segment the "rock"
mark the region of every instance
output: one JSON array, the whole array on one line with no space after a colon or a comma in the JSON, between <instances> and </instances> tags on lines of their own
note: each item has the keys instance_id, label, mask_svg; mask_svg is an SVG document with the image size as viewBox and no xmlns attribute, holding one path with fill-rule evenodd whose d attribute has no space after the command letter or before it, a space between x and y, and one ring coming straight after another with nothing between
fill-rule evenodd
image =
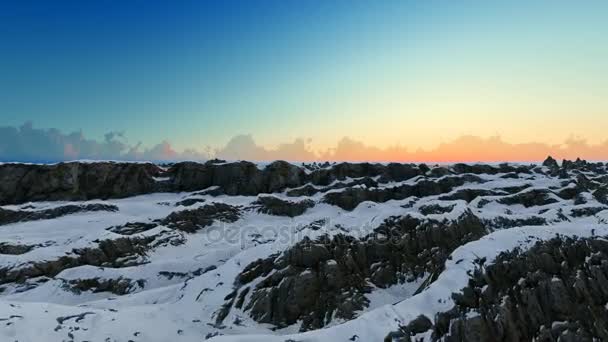
<instances>
[{"instance_id":1,"label":"rock","mask_svg":"<svg viewBox=\"0 0 608 342\"><path fill-rule=\"evenodd\" d=\"M497 201L502 204L513 205L520 204L527 208L534 206L541 206L558 202L559 201L551 196L552 192L546 189L533 189L502 198Z\"/></svg>"},{"instance_id":2,"label":"rock","mask_svg":"<svg viewBox=\"0 0 608 342\"><path fill-rule=\"evenodd\" d=\"M165 242L159 239L162 236L148 236L140 238L130 238L124 237L112 240L111 239L99 241L97 247L90 247L72 250L72 252L57 259L35 262L9 267L0 268L0 284L15 282L21 283L28 279L43 276L52 277L66 269L84 265L98 266L125 267L137 265L143 262L143 258L148 250L154 248L156 244ZM181 241L173 239L172 243L180 243Z\"/></svg>"},{"instance_id":3,"label":"rock","mask_svg":"<svg viewBox=\"0 0 608 342\"><path fill-rule=\"evenodd\" d=\"M555 159L550 156L548 156L542 164L544 166L550 169L551 171L560 169L559 168L559 165Z\"/></svg>"},{"instance_id":4,"label":"rock","mask_svg":"<svg viewBox=\"0 0 608 342\"><path fill-rule=\"evenodd\" d=\"M592 193L594 198L599 202L605 205L608 205L608 186L604 185L596 190Z\"/></svg>"},{"instance_id":5,"label":"rock","mask_svg":"<svg viewBox=\"0 0 608 342\"><path fill-rule=\"evenodd\" d=\"M425 332L432 328L433 324L431 320L427 317L423 315L420 315L409 323L404 329L412 335L413 335Z\"/></svg>"},{"instance_id":6,"label":"rock","mask_svg":"<svg viewBox=\"0 0 608 342\"><path fill-rule=\"evenodd\" d=\"M254 207L257 207L259 212L277 216L284 216L293 217L301 215L309 208L314 207L314 201L310 200L303 200L298 202L286 201L274 196L259 196L257 200L253 203Z\"/></svg>"},{"instance_id":7,"label":"rock","mask_svg":"<svg viewBox=\"0 0 608 342\"><path fill-rule=\"evenodd\" d=\"M198 203L204 203L206 200L202 198L188 198L181 201L175 203L175 206L191 206Z\"/></svg>"},{"instance_id":8,"label":"rock","mask_svg":"<svg viewBox=\"0 0 608 342\"><path fill-rule=\"evenodd\" d=\"M382 203L391 200L400 200L411 196L422 197L437 195L449 192L454 188L462 185L466 183L481 183L484 181L477 176L469 175L463 175L461 176L448 176L434 181L423 179L411 185L407 184L397 186L389 188L375 189L351 188L346 189L340 192L330 192L325 195L323 201L330 204L338 206L346 210L353 210L360 203L366 201L372 201L378 203Z\"/></svg>"},{"instance_id":9,"label":"rock","mask_svg":"<svg viewBox=\"0 0 608 342\"><path fill-rule=\"evenodd\" d=\"M608 315L604 307L608 297L604 286L608 286L608 245L603 238L563 238L559 236L551 240L538 243L527 252L517 250L501 253L493 263L475 271L467 287L455 296L457 306L451 311L439 314L436 319L433 340L455 341L520 340L537 340L542 337L551 340L591 341L608 339ZM566 322L557 325L553 322Z\"/></svg>"},{"instance_id":10,"label":"rock","mask_svg":"<svg viewBox=\"0 0 608 342\"><path fill-rule=\"evenodd\" d=\"M215 219L216 220L227 223L232 223L237 221L240 217L240 212L238 208L224 203L213 203L194 209L174 212L157 222L170 228L190 233L193 233L202 228L212 225Z\"/></svg>"},{"instance_id":11,"label":"rock","mask_svg":"<svg viewBox=\"0 0 608 342\"><path fill-rule=\"evenodd\" d=\"M106 229L109 231L122 235L131 235L141 233L157 227L159 225L156 223L134 222L129 222L125 224L118 226L113 226Z\"/></svg>"},{"instance_id":12,"label":"rock","mask_svg":"<svg viewBox=\"0 0 608 342\"><path fill-rule=\"evenodd\" d=\"M142 279L134 280L127 278L120 277L115 279L102 279L98 278L80 279L75 279L65 282L63 286L66 290L79 294L83 292L89 291L93 293L105 292L109 292L116 295L123 295L135 292L144 288L146 282Z\"/></svg>"},{"instance_id":13,"label":"rock","mask_svg":"<svg viewBox=\"0 0 608 342\"><path fill-rule=\"evenodd\" d=\"M408 216L388 219L369 236L359 239L344 235L329 236L325 235L315 240L306 238L282 253L255 262L245 267L235 283L237 293L241 289L250 293L249 300L243 303L244 310L260 323L269 323L281 328L301 321L301 330L321 328L329 323L333 317L351 319L369 304L365 294L371 290L369 283L381 288L421 278L440 270L451 251L462 244L486 234L486 230L478 219L470 211L452 222L427 220L423 221ZM230 299L222 309L222 315L226 315L233 304ZM251 289L247 286L255 280L257 284Z\"/></svg>"},{"instance_id":14,"label":"rock","mask_svg":"<svg viewBox=\"0 0 608 342\"><path fill-rule=\"evenodd\" d=\"M53 208L33 211L19 210L17 211L4 209L0 208L0 225L3 225L18 222L51 219L82 212L89 212L100 211L115 212L119 209L114 205L96 203L95 204L77 205L66 205Z\"/></svg>"},{"instance_id":15,"label":"rock","mask_svg":"<svg viewBox=\"0 0 608 342\"><path fill-rule=\"evenodd\" d=\"M36 247L35 245L16 244L12 244L7 242L1 242L0 245L0 254L9 255L19 255L24 254L30 251Z\"/></svg>"},{"instance_id":16,"label":"rock","mask_svg":"<svg viewBox=\"0 0 608 342\"><path fill-rule=\"evenodd\" d=\"M14 204L33 201L76 200L86 200L96 198L118 198L164 190L153 178L162 174L162 170L157 165L140 163L124 163L104 162L88 163L70 162L50 165L6 164L0 165L0 204Z\"/></svg>"},{"instance_id":17,"label":"rock","mask_svg":"<svg viewBox=\"0 0 608 342\"><path fill-rule=\"evenodd\" d=\"M436 204L432 205L421 206L418 211L424 215L438 214L442 214L447 213L452 211L455 206L456 205L447 206L443 206Z\"/></svg>"}]
</instances>

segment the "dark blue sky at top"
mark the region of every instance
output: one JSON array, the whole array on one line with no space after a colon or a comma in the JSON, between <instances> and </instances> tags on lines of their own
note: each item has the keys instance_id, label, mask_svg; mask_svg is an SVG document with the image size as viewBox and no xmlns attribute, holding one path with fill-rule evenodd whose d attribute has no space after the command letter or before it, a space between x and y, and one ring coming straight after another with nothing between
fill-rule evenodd
<instances>
[{"instance_id":1,"label":"dark blue sky at top","mask_svg":"<svg viewBox=\"0 0 608 342\"><path fill-rule=\"evenodd\" d=\"M327 27L340 24L340 14L366 10L365 4L347 1L157 1L153 0L61 1L26 1L4 1L0 3L0 73L3 79L0 83L1 124L18 125L31 119L37 127L56 127L70 131L80 129L98 136L110 130L125 130L132 136L148 141L178 137L183 133L215 134L223 139L222 131L233 125L255 126L265 114L243 111L242 99L259 97L266 84L278 84L295 69L303 73L334 49L340 48L330 36L338 34Z\"/></svg>"},{"instance_id":2,"label":"dark blue sky at top","mask_svg":"<svg viewBox=\"0 0 608 342\"><path fill-rule=\"evenodd\" d=\"M349 136L383 148L399 143L414 148L432 148L440 142L466 134L481 136L497 133L514 142L539 141L557 144L570 134L580 134L594 142L603 140L605 121L608 47L606 43L608 2L600 0L576 2L562 0L464 1L436 0L219 0L215 1L123 0L0 0L0 127L19 127L30 120L35 128L56 128L66 134L81 130L87 139L103 140L106 132L125 132L128 145L154 146L166 138L175 149L221 147L238 134L252 134L261 145L273 147L297 138L311 138L317 149L333 147L340 137ZM549 123L550 127L539 132L528 128Z\"/></svg>"}]
</instances>

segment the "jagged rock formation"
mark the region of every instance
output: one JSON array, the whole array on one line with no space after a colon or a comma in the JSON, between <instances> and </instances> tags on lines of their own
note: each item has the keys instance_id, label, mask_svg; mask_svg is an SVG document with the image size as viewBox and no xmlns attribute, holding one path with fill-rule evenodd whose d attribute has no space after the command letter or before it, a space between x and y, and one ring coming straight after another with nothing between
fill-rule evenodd
<instances>
[{"instance_id":1,"label":"jagged rock formation","mask_svg":"<svg viewBox=\"0 0 608 342\"><path fill-rule=\"evenodd\" d=\"M237 221L240 215L237 207L221 203L214 203L194 209L174 212L159 222L161 224L173 229L191 233L210 225L216 220L223 222L230 223Z\"/></svg>"},{"instance_id":2,"label":"jagged rock formation","mask_svg":"<svg viewBox=\"0 0 608 342\"><path fill-rule=\"evenodd\" d=\"M116 163L112 162L84 163L71 162L51 165L5 164L0 165L0 204L7 204L22 203L30 201L103 199L108 198L125 197L157 191L161 191L164 189L152 178L161 174L162 170L158 166L151 164Z\"/></svg>"},{"instance_id":3,"label":"jagged rock formation","mask_svg":"<svg viewBox=\"0 0 608 342\"><path fill-rule=\"evenodd\" d=\"M305 239L280 255L276 255L264 260L260 259L247 266L237 279L236 284L237 288L218 317L220 323L236 298L236 307L249 311L255 320L262 323L269 323L282 327L301 321L301 330L319 329L329 323L333 318L352 319L357 311L364 309L369 304L364 294L370 292L372 287L385 288L398 283L411 282L424 277L431 281L441 271L444 262L452 250L460 245L478 238L487 232L477 217L468 211L453 223L444 223L431 220L423 221L410 217L392 217L376 229L374 233L360 240L341 234L331 237L325 235L316 240ZM263 278L253 288L249 286L252 280ZM251 290L250 300L244 300Z\"/></svg>"},{"instance_id":4,"label":"jagged rock formation","mask_svg":"<svg viewBox=\"0 0 608 342\"><path fill-rule=\"evenodd\" d=\"M608 242L603 238L592 238L580 239L559 236L549 241L538 243L529 251L516 250L499 255L492 265L481 265L473 275L467 288L454 295L456 306L453 310L439 314L435 319L433 339L448 341L533 341L588 341L608 339L608 311L605 306L608 301Z\"/></svg>"}]
</instances>

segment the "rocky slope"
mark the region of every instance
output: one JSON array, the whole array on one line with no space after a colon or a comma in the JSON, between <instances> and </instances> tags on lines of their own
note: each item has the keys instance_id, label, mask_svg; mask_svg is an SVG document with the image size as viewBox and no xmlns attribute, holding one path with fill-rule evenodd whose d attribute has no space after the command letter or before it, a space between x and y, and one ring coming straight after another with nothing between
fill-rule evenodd
<instances>
[{"instance_id":1,"label":"rocky slope","mask_svg":"<svg viewBox=\"0 0 608 342\"><path fill-rule=\"evenodd\" d=\"M53 165L0 164L0 340L37 341L44 335L50 341L296 341L580 341L607 340L608 308L608 165L580 160L560 162L548 158L542 165L524 164L435 165L350 163L295 165L280 161L264 165L247 162L210 161L203 164L186 162L163 167L140 163L64 163Z\"/></svg>"}]
</instances>

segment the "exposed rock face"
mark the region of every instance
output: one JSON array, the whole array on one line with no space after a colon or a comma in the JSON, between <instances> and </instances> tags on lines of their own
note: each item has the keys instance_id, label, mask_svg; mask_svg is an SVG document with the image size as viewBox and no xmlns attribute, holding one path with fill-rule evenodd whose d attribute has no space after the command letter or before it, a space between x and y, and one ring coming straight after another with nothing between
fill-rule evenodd
<instances>
[{"instance_id":1,"label":"exposed rock face","mask_svg":"<svg viewBox=\"0 0 608 342\"><path fill-rule=\"evenodd\" d=\"M13 244L6 242L1 242L0 245L0 254L11 255L19 255L24 254L30 251L36 247L35 245L19 244Z\"/></svg>"},{"instance_id":2,"label":"exposed rock face","mask_svg":"<svg viewBox=\"0 0 608 342\"><path fill-rule=\"evenodd\" d=\"M145 281L141 279L137 280L132 280L132 279L119 277L115 279L102 279L98 278L80 279L76 279L68 281L64 284L65 288L77 294L88 291L95 293L100 292L108 292L117 295L125 295L144 288L145 286Z\"/></svg>"},{"instance_id":3,"label":"exposed rock face","mask_svg":"<svg viewBox=\"0 0 608 342\"><path fill-rule=\"evenodd\" d=\"M510 205L520 204L527 208L534 206L541 206L557 202L558 200L551 197L551 191L544 189L534 189L527 191L523 192L500 199L499 203Z\"/></svg>"},{"instance_id":4,"label":"exposed rock face","mask_svg":"<svg viewBox=\"0 0 608 342\"><path fill-rule=\"evenodd\" d=\"M343 187L351 187L357 183L330 186L333 182L353 179L369 188L392 181L399 182L419 176L438 178L454 174L495 174L504 173L513 178L539 171L532 166L503 164L496 166L477 164L456 164L451 167L430 167L422 165L392 163L387 165L366 163L342 163L311 168L307 166L299 167L283 161L275 161L261 170L256 164L244 161L227 163L219 160L213 160L205 163L183 162L174 164L166 171L153 164L106 162L86 163L73 162L50 165L0 164L0 204L16 204L30 201L53 200L79 200L117 198L156 192L196 191L215 186L214 194L241 195L254 195L278 192L291 188L290 196L310 195L318 190L306 184L321 186L323 192ZM607 174L606 166L601 163L590 163L580 160L563 162L560 168L552 158L544 162L554 173L567 178L569 172L594 172L598 174Z\"/></svg>"},{"instance_id":5,"label":"exposed rock face","mask_svg":"<svg viewBox=\"0 0 608 342\"><path fill-rule=\"evenodd\" d=\"M170 228L191 233L210 225L216 220L223 222L230 223L237 221L240 216L239 208L223 203L213 203L194 209L174 212L158 222Z\"/></svg>"},{"instance_id":6,"label":"exposed rock face","mask_svg":"<svg viewBox=\"0 0 608 342\"><path fill-rule=\"evenodd\" d=\"M258 207L258 211L272 215L293 217L301 215L309 208L314 207L314 201L310 200L303 200L298 202L286 201L281 199L274 196L260 196L253 204Z\"/></svg>"},{"instance_id":7,"label":"exposed rock face","mask_svg":"<svg viewBox=\"0 0 608 342\"><path fill-rule=\"evenodd\" d=\"M85 200L97 198L111 198L132 196L162 190L158 183L152 177L159 175L163 172L158 166L151 164L119 163L106 162L92 163L69 162L50 165L0 164L0 204L13 204L31 201L62 200Z\"/></svg>"},{"instance_id":8,"label":"exposed rock face","mask_svg":"<svg viewBox=\"0 0 608 342\"><path fill-rule=\"evenodd\" d=\"M16 268L0 268L0 284L15 282L22 282L28 279L43 276L52 277L66 269L84 265L98 266L125 267L135 265L141 263L141 257L145 256L146 251L163 242L156 237L151 236L143 238L122 238L111 240L104 240L99 242L97 247L93 248L86 248L74 250L69 254L54 260L35 262Z\"/></svg>"},{"instance_id":9,"label":"exposed rock face","mask_svg":"<svg viewBox=\"0 0 608 342\"><path fill-rule=\"evenodd\" d=\"M107 230L118 234L125 235L131 235L141 233L157 227L158 225L157 223L149 222L148 223L144 222L129 222L125 224L118 226L114 226L107 228Z\"/></svg>"},{"instance_id":10,"label":"exposed rock face","mask_svg":"<svg viewBox=\"0 0 608 342\"><path fill-rule=\"evenodd\" d=\"M530 173L530 166L514 166L507 164L502 164L497 167L492 166L487 164L467 164L459 163L453 165L451 169L458 174L487 174L510 173Z\"/></svg>"},{"instance_id":11,"label":"exposed rock face","mask_svg":"<svg viewBox=\"0 0 608 342\"><path fill-rule=\"evenodd\" d=\"M4 209L0 208L0 225L8 224L18 222L38 220L50 219L81 212L89 212L100 211L115 212L119 209L114 205L96 203L97 204L75 205L67 205L54 208L34 211L29 211L21 210L17 211Z\"/></svg>"},{"instance_id":12,"label":"exposed rock face","mask_svg":"<svg viewBox=\"0 0 608 342\"><path fill-rule=\"evenodd\" d=\"M542 165L548 168L553 171L559 169L559 166L556 160L550 156L549 155L545 161L544 161Z\"/></svg>"},{"instance_id":13,"label":"exposed rock face","mask_svg":"<svg viewBox=\"0 0 608 342\"><path fill-rule=\"evenodd\" d=\"M176 203L175 206L191 206L198 203L202 203L206 201L205 199L201 198L189 198L185 199Z\"/></svg>"},{"instance_id":14,"label":"exposed rock face","mask_svg":"<svg viewBox=\"0 0 608 342\"><path fill-rule=\"evenodd\" d=\"M473 175L462 175L460 176L446 176L436 181L428 180L422 180L412 185L406 184L389 188L378 188L374 189L356 188L349 188L340 192L333 192L327 193L324 197L324 201L330 204L338 206L346 210L352 210L365 201L371 201L379 203L385 202L389 200L400 200L411 196L422 197L442 194L450 191L454 188L462 185L466 183L483 183L482 179Z\"/></svg>"},{"instance_id":15,"label":"exposed rock face","mask_svg":"<svg viewBox=\"0 0 608 342\"><path fill-rule=\"evenodd\" d=\"M477 269L471 276L468 286L452 295L456 304L451 310L437 314L433 322L425 316L419 317L397 331L389 334L384 341L414 342L414 335L432 330L432 341L589 341L608 340L608 313L605 307L608 296L608 244L603 236L582 239L557 237L551 240L537 243L532 249L522 252L518 249L500 254L492 264L485 266L485 260L479 260Z\"/></svg>"},{"instance_id":16,"label":"exposed rock face","mask_svg":"<svg viewBox=\"0 0 608 342\"><path fill-rule=\"evenodd\" d=\"M54 200L78 200L118 198L155 192L172 191L195 191L217 186L216 194L239 195L254 195L281 191L287 188L297 188L309 183L326 186L335 181L356 178L381 176L382 181L400 181L422 174L426 168L408 164L392 164L386 165L365 163L361 164L343 163L334 165L330 168L319 168L308 174L302 168L283 161L276 161L260 170L256 164L246 161L227 163L215 160L204 163L184 162L174 164L166 171L153 164L107 162L85 163L71 162L52 165L0 164L0 204L15 204L31 201Z\"/></svg>"},{"instance_id":17,"label":"exposed rock face","mask_svg":"<svg viewBox=\"0 0 608 342\"><path fill-rule=\"evenodd\" d=\"M254 163L242 161L240 162L220 164L210 163L201 164L192 162L177 163L167 172L173 176L173 188L178 191L192 191L204 189L213 186L220 186L224 194L231 195L256 195L260 193L270 193L282 190L287 187L297 187L304 184L305 174L303 169L283 161L275 161L261 171Z\"/></svg>"},{"instance_id":18,"label":"exposed rock face","mask_svg":"<svg viewBox=\"0 0 608 342\"><path fill-rule=\"evenodd\" d=\"M558 237L545 243L539 243L529 251L522 253L518 250L500 255L495 263L477 269L468 287L454 297L457 306L452 310L436 317L434 338L449 341L579 341L608 340L608 312L605 307L608 297L608 242L603 238L575 239Z\"/></svg>"},{"instance_id":19,"label":"exposed rock face","mask_svg":"<svg viewBox=\"0 0 608 342\"><path fill-rule=\"evenodd\" d=\"M333 237L323 236L317 240L305 239L280 255L275 255L267 259L261 259L247 266L237 279L235 291L218 315L219 324L226 315L232 305L249 312L256 321L282 327L302 321L301 330L321 328L330 322L333 317L351 319L369 304L365 294L371 291L372 286L384 288L399 283L409 282L427 277L429 281L440 272L449 253L460 244L476 239L485 234L486 230L477 217L468 212L454 222L423 221L410 217L392 218L376 229L374 233L360 240L344 235L338 235ZM252 289L250 284L256 279L262 279ZM244 299L251 291L251 296L248 302Z\"/></svg>"},{"instance_id":20,"label":"exposed rock face","mask_svg":"<svg viewBox=\"0 0 608 342\"><path fill-rule=\"evenodd\" d=\"M428 205L422 206L418 209L423 215L440 214L447 213L452 211L455 205L443 206L437 204L433 204L435 205Z\"/></svg>"}]
</instances>

